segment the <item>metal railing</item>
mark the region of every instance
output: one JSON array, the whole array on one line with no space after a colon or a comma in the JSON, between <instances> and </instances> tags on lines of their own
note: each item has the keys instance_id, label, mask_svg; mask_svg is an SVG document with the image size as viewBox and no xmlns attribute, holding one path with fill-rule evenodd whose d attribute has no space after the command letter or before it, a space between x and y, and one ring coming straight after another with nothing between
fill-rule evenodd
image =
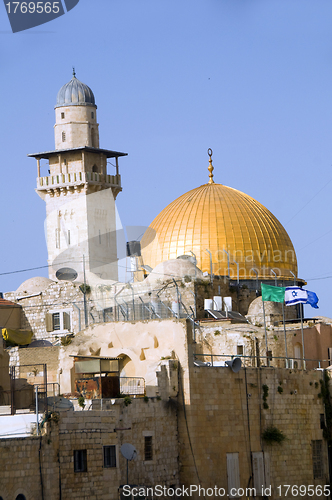
<instances>
[{"instance_id":1,"label":"metal railing","mask_svg":"<svg viewBox=\"0 0 332 500\"><path fill-rule=\"evenodd\" d=\"M206 364L204 366L217 367L227 366L226 361L232 360L236 358L240 358L244 366L249 367L270 367L294 369L325 369L332 365L332 359L324 359L302 358L294 356L290 357L266 355L251 355L229 354L210 354L198 353L194 355L194 361L197 360Z\"/></svg>"},{"instance_id":2,"label":"metal railing","mask_svg":"<svg viewBox=\"0 0 332 500\"><path fill-rule=\"evenodd\" d=\"M145 379L140 377L120 377L120 392L121 394L130 395L137 395L144 396L145 394Z\"/></svg>"}]
</instances>

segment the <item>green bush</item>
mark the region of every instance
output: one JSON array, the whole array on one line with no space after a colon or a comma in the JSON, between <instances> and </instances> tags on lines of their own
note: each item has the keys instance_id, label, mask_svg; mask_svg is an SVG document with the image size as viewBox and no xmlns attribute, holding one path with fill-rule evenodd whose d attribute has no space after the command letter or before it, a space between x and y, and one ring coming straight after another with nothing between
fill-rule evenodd
<instances>
[{"instance_id":1,"label":"green bush","mask_svg":"<svg viewBox=\"0 0 332 500\"><path fill-rule=\"evenodd\" d=\"M286 437L283 432L279 430L279 429L272 425L266 428L262 434L262 439L268 444L272 444L276 443L281 444L286 438Z\"/></svg>"}]
</instances>

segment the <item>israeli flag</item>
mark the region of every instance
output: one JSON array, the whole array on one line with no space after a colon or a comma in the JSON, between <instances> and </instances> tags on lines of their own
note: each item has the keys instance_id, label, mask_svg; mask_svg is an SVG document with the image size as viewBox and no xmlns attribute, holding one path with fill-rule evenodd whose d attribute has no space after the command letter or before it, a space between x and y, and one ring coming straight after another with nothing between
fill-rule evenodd
<instances>
[{"instance_id":1,"label":"israeli flag","mask_svg":"<svg viewBox=\"0 0 332 500\"><path fill-rule=\"evenodd\" d=\"M285 294L285 302L286 306L288 306L295 305L300 303L304 304L307 303L308 297L307 291L299 287L294 286L292 287L286 287Z\"/></svg>"}]
</instances>

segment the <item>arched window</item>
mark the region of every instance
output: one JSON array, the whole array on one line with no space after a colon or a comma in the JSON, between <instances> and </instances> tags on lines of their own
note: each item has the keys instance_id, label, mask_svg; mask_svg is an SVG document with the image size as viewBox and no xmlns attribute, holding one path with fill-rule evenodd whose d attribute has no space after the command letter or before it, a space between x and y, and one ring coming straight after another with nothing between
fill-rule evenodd
<instances>
[{"instance_id":1,"label":"arched window","mask_svg":"<svg viewBox=\"0 0 332 500\"><path fill-rule=\"evenodd\" d=\"M26 498L23 494L19 494L18 496L17 494L16 500L26 500Z\"/></svg>"},{"instance_id":2,"label":"arched window","mask_svg":"<svg viewBox=\"0 0 332 500\"><path fill-rule=\"evenodd\" d=\"M62 135L62 142L66 142L66 134L63 130Z\"/></svg>"},{"instance_id":3,"label":"arched window","mask_svg":"<svg viewBox=\"0 0 332 500\"><path fill-rule=\"evenodd\" d=\"M92 169L93 172L97 173L98 171L98 169L96 165L94 165Z\"/></svg>"}]
</instances>

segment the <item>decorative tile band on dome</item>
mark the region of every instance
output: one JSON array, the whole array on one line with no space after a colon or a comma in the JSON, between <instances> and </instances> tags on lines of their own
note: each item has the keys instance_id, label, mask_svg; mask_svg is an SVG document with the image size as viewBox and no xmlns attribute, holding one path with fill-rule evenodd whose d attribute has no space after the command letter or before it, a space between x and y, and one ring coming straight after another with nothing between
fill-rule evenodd
<instances>
[{"instance_id":1,"label":"decorative tile band on dome","mask_svg":"<svg viewBox=\"0 0 332 500\"><path fill-rule=\"evenodd\" d=\"M75 71L73 71L73 76L71 80L60 89L57 95L57 102L55 107L75 105L87 105L96 107L95 102L95 98L93 93L91 89L86 85L77 79L76 76Z\"/></svg>"}]
</instances>

